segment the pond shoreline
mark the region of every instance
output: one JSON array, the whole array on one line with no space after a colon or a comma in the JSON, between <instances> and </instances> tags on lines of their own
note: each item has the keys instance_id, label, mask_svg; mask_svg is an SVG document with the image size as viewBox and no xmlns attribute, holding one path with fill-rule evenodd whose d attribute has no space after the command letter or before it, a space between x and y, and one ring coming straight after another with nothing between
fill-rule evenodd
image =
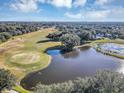
<instances>
[{"instance_id":1,"label":"pond shoreline","mask_svg":"<svg viewBox=\"0 0 124 93\"><path fill-rule=\"evenodd\" d=\"M103 50L98 48L94 48L97 49L95 50L105 55L107 55L112 56L117 58L124 59L124 56L118 55L118 54L106 51Z\"/></svg>"},{"instance_id":2,"label":"pond shoreline","mask_svg":"<svg viewBox=\"0 0 124 93\"><path fill-rule=\"evenodd\" d=\"M101 52L103 54L111 56L122 59L124 59L124 55L122 55L118 53L115 52L115 50L111 50L107 49L106 51L106 49L102 49L102 45L106 43L102 43L101 46L99 42L98 44L96 44L92 47L94 47L95 50L96 48L96 51ZM117 43L112 43L115 44L119 44ZM111 43L110 42L110 44L111 44ZM106 47L107 47L107 46L106 45ZM118 46L118 48L119 48L119 47Z\"/></svg>"}]
</instances>

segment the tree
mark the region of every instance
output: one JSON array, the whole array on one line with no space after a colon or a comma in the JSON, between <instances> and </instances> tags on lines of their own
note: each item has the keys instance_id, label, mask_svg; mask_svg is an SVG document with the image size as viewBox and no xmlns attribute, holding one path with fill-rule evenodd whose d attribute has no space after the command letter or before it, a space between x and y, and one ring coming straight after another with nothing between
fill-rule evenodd
<instances>
[{"instance_id":1,"label":"tree","mask_svg":"<svg viewBox=\"0 0 124 93\"><path fill-rule=\"evenodd\" d=\"M59 41L59 38L64 34L61 32L53 32L55 33L50 33L47 37L47 38L51 38L50 39L55 41Z\"/></svg>"},{"instance_id":2,"label":"tree","mask_svg":"<svg viewBox=\"0 0 124 93\"><path fill-rule=\"evenodd\" d=\"M3 35L7 40L11 38L13 36L9 34L11 33L6 32L2 32L1 35Z\"/></svg>"},{"instance_id":3,"label":"tree","mask_svg":"<svg viewBox=\"0 0 124 93\"><path fill-rule=\"evenodd\" d=\"M3 43L4 42L11 38L12 36L7 32L4 32L0 33L0 39Z\"/></svg>"},{"instance_id":4,"label":"tree","mask_svg":"<svg viewBox=\"0 0 124 93\"><path fill-rule=\"evenodd\" d=\"M79 36L81 39L82 40L91 40L93 35L91 32L87 31L81 31L79 35Z\"/></svg>"},{"instance_id":5,"label":"tree","mask_svg":"<svg viewBox=\"0 0 124 93\"><path fill-rule=\"evenodd\" d=\"M79 37L75 34L63 34L65 35L61 36L60 40L62 43L63 45L64 43L65 49L70 50L72 50L74 46L80 45L80 37Z\"/></svg>"},{"instance_id":6,"label":"tree","mask_svg":"<svg viewBox=\"0 0 124 93\"><path fill-rule=\"evenodd\" d=\"M0 69L0 92L5 89L11 89L15 84L15 82L16 80L14 75L10 73L10 71L2 69Z\"/></svg>"},{"instance_id":7,"label":"tree","mask_svg":"<svg viewBox=\"0 0 124 93\"><path fill-rule=\"evenodd\" d=\"M95 76L88 77L84 78L79 78L79 79L74 81L74 91L71 93L123 93L124 89L124 78L123 74L121 74L117 72L114 72L105 70L103 71L98 71L95 75Z\"/></svg>"},{"instance_id":8,"label":"tree","mask_svg":"<svg viewBox=\"0 0 124 93\"><path fill-rule=\"evenodd\" d=\"M73 85L74 85L72 81L70 81L68 82L60 83L56 84L48 85L50 86L46 85L38 84L35 89L34 93L71 93L72 90L73 92Z\"/></svg>"}]
</instances>

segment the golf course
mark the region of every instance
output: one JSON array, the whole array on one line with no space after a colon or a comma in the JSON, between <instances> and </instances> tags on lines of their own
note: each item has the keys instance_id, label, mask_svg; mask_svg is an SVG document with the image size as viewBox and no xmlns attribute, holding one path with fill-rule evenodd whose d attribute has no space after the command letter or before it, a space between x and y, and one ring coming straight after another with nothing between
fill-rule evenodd
<instances>
[{"instance_id":1,"label":"golf course","mask_svg":"<svg viewBox=\"0 0 124 93\"><path fill-rule=\"evenodd\" d=\"M16 84L10 91L8 90L3 91L3 93L27 93L34 93L28 89L27 91L25 87L23 87L27 84L25 81L23 86L22 82L21 84L20 82L24 79L29 83L31 83L27 81L33 78L36 83L42 81L47 80L47 81L51 79L52 82L52 80L55 82L59 82L59 78L58 81L54 81L54 79L55 78L51 78L51 77L53 77L48 75L53 75L57 77L55 80L57 80L59 74L64 75L63 79L66 75L64 74L66 72L70 73L70 76L68 73L67 75L69 75L69 78L73 78L75 76L71 76L71 74L72 71L72 75L73 74L74 68L71 67L69 68L73 70L71 71L65 68L67 65L61 64L60 67L56 64L52 65L54 63L67 61L68 65L72 64L73 64L70 60L70 64L68 63L68 59L67 60L65 55L65 59L60 52L59 56L53 57L53 55L49 55L45 52L49 51L50 48L56 49L58 45L59 46L63 44L60 43L62 42L54 41L46 36L50 35L48 34L58 33L57 29L50 27L52 28L43 28L37 31L29 33L22 35L14 36L7 41L0 44L0 62L1 68L8 70L14 75L15 75L17 81ZM79 50L73 54L75 52L73 51L72 51L71 55L75 55L75 57L79 58L79 59L75 59L77 64L77 60L82 63L79 63L81 64L76 66L87 66L87 62L90 62L89 64L94 65L92 64L91 64L90 60L86 60L85 64L84 65L82 61L89 58L87 58L82 54L84 53L85 55L85 51L80 52L81 55L78 55L78 52L81 51L77 48L81 48L85 50L86 45L87 46L91 47L86 50L88 54L88 55L94 62L98 62L100 61L96 58L101 58L100 60L103 60L103 62L101 63L100 64L100 67L107 68L105 67L108 66L108 69L112 68L113 69L122 68L117 66L121 64L119 64L117 60L117 62L115 62L113 57L112 58L109 56L112 56L119 58L123 58L117 55L113 55L113 53L109 54L111 53L107 54L108 56L104 55L101 53L95 52L95 51L92 47L93 47L98 44L108 43L112 43L123 44L123 40L121 39L114 39L112 40L108 38L103 38L105 39L98 40L88 41L84 44L77 46L74 47L74 49L77 49ZM105 63L106 65L102 64L102 63L107 62L103 59L107 59L105 60L109 61L109 57L111 58L111 64ZM92 66L91 72L92 71L94 71L93 74L97 68ZM49 78L44 76L45 75L41 75L41 73L47 73L47 74L49 77ZM80 77L86 76L85 75L85 74L79 74ZM96 53L97 57L95 58L92 54ZM82 69L86 67L79 67L83 70L79 70L78 71L85 71ZM60 69L62 65L65 70L65 71L62 69ZM42 72L43 68L45 70L46 68L46 72ZM38 80L35 78L38 77L42 79ZM54 62L51 59L58 60ZM74 56L72 56L73 60L71 61L74 61ZM54 69L58 72L54 73ZM32 77L36 75L36 77L32 78ZM66 79L62 81L68 81ZM78 75L78 74L76 74L76 78ZM30 77L26 79L25 79L26 77ZM29 86L30 88L30 84L26 86ZM81 60L80 60L80 56L81 56ZM95 63L95 64L99 64L99 63ZM55 69L55 67L59 67L57 68ZM89 69L88 67L88 70L86 70L87 72ZM77 69L74 70L76 71L78 70ZM114 63L114 66L110 66L113 65ZM31 84L33 84L32 81ZM35 75L32 74L34 73ZM29 75L31 74L32 76ZM60 56L61 54L61 58ZM62 73L63 70L63 74Z\"/></svg>"}]
</instances>

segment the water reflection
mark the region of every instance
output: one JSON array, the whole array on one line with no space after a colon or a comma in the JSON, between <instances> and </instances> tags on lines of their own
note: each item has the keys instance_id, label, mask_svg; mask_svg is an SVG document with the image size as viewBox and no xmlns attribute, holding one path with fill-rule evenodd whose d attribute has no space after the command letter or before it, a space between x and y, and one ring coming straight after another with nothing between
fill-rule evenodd
<instances>
[{"instance_id":1,"label":"water reflection","mask_svg":"<svg viewBox=\"0 0 124 93\"><path fill-rule=\"evenodd\" d=\"M82 51L85 51L91 48L90 46L84 46L79 48L81 52Z\"/></svg>"},{"instance_id":2,"label":"water reflection","mask_svg":"<svg viewBox=\"0 0 124 93\"><path fill-rule=\"evenodd\" d=\"M120 63L121 64L119 69L116 71L122 73L124 74L124 60L120 59L118 59Z\"/></svg>"},{"instance_id":3,"label":"water reflection","mask_svg":"<svg viewBox=\"0 0 124 93\"><path fill-rule=\"evenodd\" d=\"M79 53L79 50L77 49L72 50L74 51L66 52L64 52L61 54L64 58L68 59L66 58L74 58L78 57Z\"/></svg>"}]
</instances>

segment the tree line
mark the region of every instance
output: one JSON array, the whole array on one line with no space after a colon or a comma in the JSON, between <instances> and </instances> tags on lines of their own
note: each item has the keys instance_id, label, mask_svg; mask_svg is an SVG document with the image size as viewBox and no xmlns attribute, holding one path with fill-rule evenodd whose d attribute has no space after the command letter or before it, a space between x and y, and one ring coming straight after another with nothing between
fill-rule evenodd
<instances>
[{"instance_id":1,"label":"tree line","mask_svg":"<svg viewBox=\"0 0 124 93\"><path fill-rule=\"evenodd\" d=\"M77 22L79 23L73 22L0 22L0 41L3 42L7 40L13 36L21 35L24 34L36 31L41 28L46 28L55 27L53 28L58 29L59 32L55 33L52 33L54 34L47 36L55 40L59 40L57 39L63 34L69 33L78 35L80 37L81 41L81 43L84 43L85 40L89 40L98 39L106 37L112 39L114 39L119 38L124 39L124 24L122 23L110 23L112 24L108 23L87 23Z\"/></svg>"},{"instance_id":2,"label":"tree line","mask_svg":"<svg viewBox=\"0 0 124 93\"><path fill-rule=\"evenodd\" d=\"M4 42L11 38L11 37L24 34L36 31L38 30L38 27L34 25L30 24L19 24L21 23L15 24L9 24L1 23L0 26L0 41L3 42Z\"/></svg>"}]
</instances>

